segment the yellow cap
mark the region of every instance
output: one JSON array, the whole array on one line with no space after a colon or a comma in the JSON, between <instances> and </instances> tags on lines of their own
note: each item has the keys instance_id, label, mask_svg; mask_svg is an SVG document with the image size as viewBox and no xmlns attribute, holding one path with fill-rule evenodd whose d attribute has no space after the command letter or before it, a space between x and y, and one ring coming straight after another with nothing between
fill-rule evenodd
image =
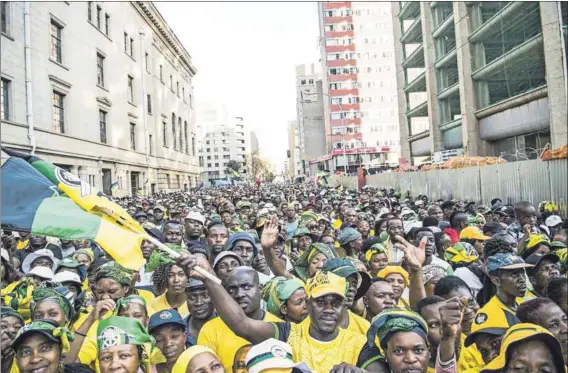
<instances>
[{"instance_id":1,"label":"yellow cap","mask_svg":"<svg viewBox=\"0 0 568 373\"><path fill-rule=\"evenodd\" d=\"M484 241L489 239L490 237L483 234L479 228L475 226L468 226L461 231L459 237L461 239L467 239Z\"/></svg>"},{"instance_id":2,"label":"yellow cap","mask_svg":"<svg viewBox=\"0 0 568 373\"><path fill-rule=\"evenodd\" d=\"M565 370L562 349L559 341L555 338L553 334L546 329L534 324L526 323L521 323L513 326L507 331L501 345L499 355L482 369L480 373L502 372L506 367L508 362L507 358L510 354L510 349L518 342L537 339L545 343L551 351L553 355L552 361L556 364L557 372L564 372Z\"/></svg>"},{"instance_id":3,"label":"yellow cap","mask_svg":"<svg viewBox=\"0 0 568 373\"><path fill-rule=\"evenodd\" d=\"M486 312L485 307L478 311L473 324L472 325L470 334L468 334L464 342L464 346L468 347L475 342L475 337L481 334L504 335L509 327L509 324L506 318L505 312L499 309L492 309L493 312L484 313Z\"/></svg>"},{"instance_id":4,"label":"yellow cap","mask_svg":"<svg viewBox=\"0 0 568 373\"><path fill-rule=\"evenodd\" d=\"M389 265L377 273L377 277L381 278L385 278L392 274L399 274L404 278L405 286L409 286L409 275L407 271L405 270L400 266Z\"/></svg>"},{"instance_id":5,"label":"yellow cap","mask_svg":"<svg viewBox=\"0 0 568 373\"><path fill-rule=\"evenodd\" d=\"M549 246L550 248L550 242L546 236L538 234L531 234L528 241L525 246L527 250L528 249L535 247L536 245L543 244L543 243Z\"/></svg>"},{"instance_id":6,"label":"yellow cap","mask_svg":"<svg viewBox=\"0 0 568 373\"><path fill-rule=\"evenodd\" d=\"M346 293L346 283L345 279L339 276L327 271L319 271L315 276L308 280L306 287L307 289L307 293L310 298L317 298L325 295L332 294L336 294L344 298Z\"/></svg>"}]
</instances>

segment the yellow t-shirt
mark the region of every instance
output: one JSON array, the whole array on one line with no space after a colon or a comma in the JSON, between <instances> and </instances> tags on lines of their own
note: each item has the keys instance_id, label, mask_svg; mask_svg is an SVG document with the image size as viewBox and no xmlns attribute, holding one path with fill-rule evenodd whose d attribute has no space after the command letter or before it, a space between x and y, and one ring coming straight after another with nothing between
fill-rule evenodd
<instances>
[{"instance_id":1,"label":"yellow t-shirt","mask_svg":"<svg viewBox=\"0 0 568 373\"><path fill-rule=\"evenodd\" d=\"M493 328L502 328L507 329L518 322L515 312L506 305L502 303L500 299L495 295L480 309L476 312L476 317L474 322L478 325L485 324ZM520 299L522 302L522 298L517 298L517 302L518 304Z\"/></svg>"},{"instance_id":2,"label":"yellow t-shirt","mask_svg":"<svg viewBox=\"0 0 568 373\"><path fill-rule=\"evenodd\" d=\"M9 373L20 373L19 369L16 362L16 358L14 357Z\"/></svg>"},{"instance_id":3,"label":"yellow t-shirt","mask_svg":"<svg viewBox=\"0 0 568 373\"><path fill-rule=\"evenodd\" d=\"M407 309L407 310L411 310L411 308L408 300L402 297L400 297L398 302L397 305L398 308Z\"/></svg>"},{"instance_id":4,"label":"yellow t-shirt","mask_svg":"<svg viewBox=\"0 0 568 373\"><path fill-rule=\"evenodd\" d=\"M173 309L169 304L166 297L166 292L156 298L148 304L148 312L149 316L160 311L169 309ZM181 316L183 318L187 317L190 313L187 306L187 301L182 306L177 309L175 309Z\"/></svg>"},{"instance_id":5,"label":"yellow t-shirt","mask_svg":"<svg viewBox=\"0 0 568 373\"><path fill-rule=\"evenodd\" d=\"M480 369L484 366L484 362L482 358L481 354L474 343L467 347L464 346L466 335L462 333L460 341L461 341L461 349L459 358L457 364L458 372L460 372L475 368Z\"/></svg>"},{"instance_id":6,"label":"yellow t-shirt","mask_svg":"<svg viewBox=\"0 0 568 373\"><path fill-rule=\"evenodd\" d=\"M310 323L308 318L299 324L289 323L274 323L275 327L275 338L284 341L290 345L292 349L293 360L296 362L305 362L312 371L323 372L329 372L334 366L344 362L356 366L362 365L360 359L361 353L366 344L367 340L365 336L340 328L337 336L334 340L327 342L322 342L312 338L309 334ZM361 368L365 368L369 363L381 357L376 353L376 356L365 362Z\"/></svg>"},{"instance_id":7,"label":"yellow t-shirt","mask_svg":"<svg viewBox=\"0 0 568 373\"><path fill-rule=\"evenodd\" d=\"M80 312L79 316L77 319L70 328L70 330L74 332L74 331L78 330L88 317L91 312L92 312L93 308L92 306L88 306L86 309L82 309Z\"/></svg>"},{"instance_id":8,"label":"yellow t-shirt","mask_svg":"<svg viewBox=\"0 0 568 373\"><path fill-rule=\"evenodd\" d=\"M359 316L352 312L353 311L348 310L349 318L349 324L346 330L348 330L352 332L364 335L366 337L367 332L370 326L370 322L363 318L364 317Z\"/></svg>"},{"instance_id":9,"label":"yellow t-shirt","mask_svg":"<svg viewBox=\"0 0 568 373\"><path fill-rule=\"evenodd\" d=\"M240 348L251 343L246 340L236 335L223 321L220 317L216 317L209 321L203 326L198 335L197 344L211 348L219 358L224 366L226 372L232 372L232 368L235 355ZM271 322L282 322L279 318L268 312L266 312L262 321Z\"/></svg>"},{"instance_id":10,"label":"yellow t-shirt","mask_svg":"<svg viewBox=\"0 0 568 373\"><path fill-rule=\"evenodd\" d=\"M136 293L142 297L146 302L147 305L151 305L149 304L156 298L152 292L147 290L139 289L135 289Z\"/></svg>"}]
</instances>

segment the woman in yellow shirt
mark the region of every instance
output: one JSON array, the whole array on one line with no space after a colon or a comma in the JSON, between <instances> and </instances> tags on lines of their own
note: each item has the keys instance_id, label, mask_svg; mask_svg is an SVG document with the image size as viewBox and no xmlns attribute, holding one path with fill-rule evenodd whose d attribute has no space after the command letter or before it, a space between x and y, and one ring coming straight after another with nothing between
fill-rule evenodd
<instances>
[{"instance_id":1,"label":"woman in yellow shirt","mask_svg":"<svg viewBox=\"0 0 568 373\"><path fill-rule=\"evenodd\" d=\"M179 312L183 319L189 315L187 304L186 288L189 280L182 268L172 263L167 263L159 266L155 269L152 278L153 285L156 293L161 294L149 303L149 311L150 315L165 309L173 309Z\"/></svg>"},{"instance_id":2,"label":"woman in yellow shirt","mask_svg":"<svg viewBox=\"0 0 568 373\"><path fill-rule=\"evenodd\" d=\"M410 283L409 276L408 272L400 266L387 266L382 270L378 272L377 277L383 278L391 285L393 290L395 294L395 298L397 302L397 307L410 310L410 306L408 301L401 296Z\"/></svg>"}]
</instances>

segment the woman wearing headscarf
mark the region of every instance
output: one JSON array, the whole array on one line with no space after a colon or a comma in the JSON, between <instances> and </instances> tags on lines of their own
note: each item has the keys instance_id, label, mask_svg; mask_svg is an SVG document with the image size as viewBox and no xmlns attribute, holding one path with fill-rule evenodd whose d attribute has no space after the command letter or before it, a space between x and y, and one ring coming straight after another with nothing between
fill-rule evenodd
<instances>
[{"instance_id":1,"label":"woman wearing headscarf","mask_svg":"<svg viewBox=\"0 0 568 373\"><path fill-rule=\"evenodd\" d=\"M501 343L499 355L481 369L481 373L514 372L533 372L564 373L566 370L566 363L562 351L562 347L560 343L551 332L537 325L528 323L520 323L511 327L506 333Z\"/></svg>"},{"instance_id":2,"label":"woman wearing headscarf","mask_svg":"<svg viewBox=\"0 0 568 373\"><path fill-rule=\"evenodd\" d=\"M0 331L1 347L0 353L1 357L1 373L19 373L15 359L15 352L12 346L14 340L18 332L25 324L24 318L10 307L1 307L0 320L1 327Z\"/></svg>"},{"instance_id":3,"label":"woman wearing headscarf","mask_svg":"<svg viewBox=\"0 0 568 373\"><path fill-rule=\"evenodd\" d=\"M189 348L182 353L173 368L172 373L200 373L204 372L217 373L225 373L224 367L217 356L214 351L207 347L198 345Z\"/></svg>"},{"instance_id":4,"label":"woman wearing headscarf","mask_svg":"<svg viewBox=\"0 0 568 373\"><path fill-rule=\"evenodd\" d=\"M447 276L447 273L445 269L435 264L430 264L423 267L422 266L423 281L427 297L434 295L434 288L438 281L443 278Z\"/></svg>"},{"instance_id":5,"label":"woman wearing headscarf","mask_svg":"<svg viewBox=\"0 0 568 373\"><path fill-rule=\"evenodd\" d=\"M307 308L307 295L304 288L304 284L300 281L296 279L289 279L279 276L272 279L264 285L262 292L262 297L267 304L267 311L284 320L295 323L299 323L305 319L308 315Z\"/></svg>"},{"instance_id":6,"label":"woman wearing headscarf","mask_svg":"<svg viewBox=\"0 0 568 373\"><path fill-rule=\"evenodd\" d=\"M400 266L392 266L390 265L378 272L377 277L384 278L392 287L395 294L395 298L397 303L397 307L410 310L410 305L408 300L402 297L404 291L408 288L410 284L410 280L408 272Z\"/></svg>"},{"instance_id":7,"label":"woman wearing headscarf","mask_svg":"<svg viewBox=\"0 0 568 373\"><path fill-rule=\"evenodd\" d=\"M308 249L301 255L295 263L294 268L293 275L297 275L304 282L313 277L325 264L330 259L339 257L338 256L334 249L331 248L327 245L320 243L315 243L310 245Z\"/></svg>"},{"instance_id":8,"label":"woman wearing headscarf","mask_svg":"<svg viewBox=\"0 0 568 373\"><path fill-rule=\"evenodd\" d=\"M20 372L31 372L40 371L43 373L82 373L93 372L90 368L82 364L76 363L64 363L65 357L69 349L69 344L73 339L73 335L69 330L64 327L59 326L53 322L48 320L36 320L20 329L14 341L12 346L16 354L16 360L17 366Z\"/></svg>"},{"instance_id":9,"label":"woman wearing headscarf","mask_svg":"<svg viewBox=\"0 0 568 373\"><path fill-rule=\"evenodd\" d=\"M74 301L74 294L64 287L52 288L43 287L33 290L32 295L31 309L32 321L39 320L50 320L62 327L66 327L71 330L74 329L73 324L75 320Z\"/></svg>"},{"instance_id":10,"label":"woman wearing headscarf","mask_svg":"<svg viewBox=\"0 0 568 373\"><path fill-rule=\"evenodd\" d=\"M112 316L99 323L97 330L97 340L98 360L101 373L106 373L115 372L120 369L121 372L128 373L151 372L151 368L148 347L148 343L153 344L153 339L148 333L145 326L139 320L131 318L118 316Z\"/></svg>"},{"instance_id":11,"label":"woman wearing headscarf","mask_svg":"<svg viewBox=\"0 0 568 373\"><path fill-rule=\"evenodd\" d=\"M376 243L370 247L370 249L365 252L365 258L369 266L369 273L373 279L374 278L377 277L378 272L385 268L389 264L388 253L387 247L380 243Z\"/></svg>"}]
</instances>

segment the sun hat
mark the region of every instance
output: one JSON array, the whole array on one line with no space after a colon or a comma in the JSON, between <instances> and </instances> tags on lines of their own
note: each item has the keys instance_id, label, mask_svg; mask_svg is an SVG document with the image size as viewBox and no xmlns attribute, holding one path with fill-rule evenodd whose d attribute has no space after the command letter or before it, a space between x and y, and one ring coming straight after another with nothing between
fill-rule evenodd
<instances>
[{"instance_id":1,"label":"sun hat","mask_svg":"<svg viewBox=\"0 0 568 373\"><path fill-rule=\"evenodd\" d=\"M39 258L43 257L47 257L52 263L52 269L51 267L52 272L55 272L57 265L59 261L54 255L52 251L48 249L41 249L27 255L24 259L22 263L22 273L27 274L31 269L31 264Z\"/></svg>"}]
</instances>

